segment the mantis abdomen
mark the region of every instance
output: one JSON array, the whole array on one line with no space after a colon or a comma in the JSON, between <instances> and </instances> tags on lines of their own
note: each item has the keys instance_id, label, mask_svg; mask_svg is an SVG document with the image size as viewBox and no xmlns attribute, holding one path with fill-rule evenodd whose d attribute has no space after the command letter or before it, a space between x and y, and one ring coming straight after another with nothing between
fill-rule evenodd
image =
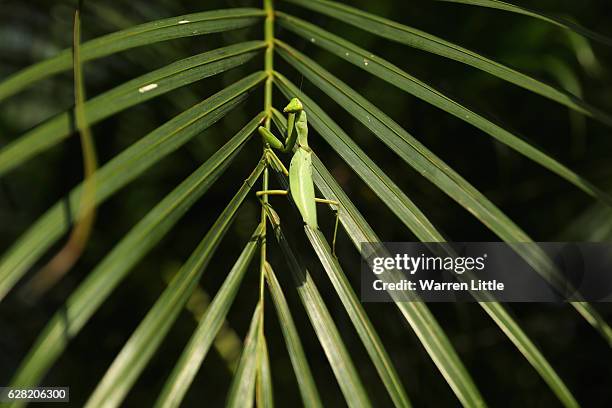
<instances>
[{"instance_id":1,"label":"mantis abdomen","mask_svg":"<svg viewBox=\"0 0 612 408\"><path fill-rule=\"evenodd\" d=\"M290 193L300 212L305 223L312 228L318 228L314 186L312 176L311 150L307 147L299 146L291 160L289 171Z\"/></svg>"}]
</instances>

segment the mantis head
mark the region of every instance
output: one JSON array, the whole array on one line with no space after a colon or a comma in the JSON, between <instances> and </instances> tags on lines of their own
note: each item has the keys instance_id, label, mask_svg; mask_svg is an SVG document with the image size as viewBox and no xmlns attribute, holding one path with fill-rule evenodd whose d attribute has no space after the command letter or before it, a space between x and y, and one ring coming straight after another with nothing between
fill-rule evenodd
<instances>
[{"instance_id":1,"label":"mantis head","mask_svg":"<svg viewBox=\"0 0 612 408\"><path fill-rule=\"evenodd\" d=\"M303 106L301 102L298 98L293 98L284 109L283 112L286 113L298 113L303 110Z\"/></svg>"}]
</instances>

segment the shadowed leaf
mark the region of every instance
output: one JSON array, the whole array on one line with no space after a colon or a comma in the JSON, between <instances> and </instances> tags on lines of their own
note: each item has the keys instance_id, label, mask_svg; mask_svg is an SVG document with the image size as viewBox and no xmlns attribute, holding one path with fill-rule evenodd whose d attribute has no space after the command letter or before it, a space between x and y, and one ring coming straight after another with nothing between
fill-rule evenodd
<instances>
[{"instance_id":1,"label":"shadowed leaf","mask_svg":"<svg viewBox=\"0 0 612 408\"><path fill-rule=\"evenodd\" d=\"M147 254L170 230L186 212L208 189L220 176L231 163L261 120L261 115L254 119L240 132L162 200L135 226L126 235L73 292L67 300L65 306L53 316L22 363L11 383L14 387L33 387L38 385L44 375L65 349L70 339L76 337L82 328L99 307L126 276L133 266ZM262 172L264 165L262 160L247 180L252 185Z\"/></svg>"},{"instance_id":2,"label":"shadowed leaf","mask_svg":"<svg viewBox=\"0 0 612 408\"><path fill-rule=\"evenodd\" d=\"M192 138L219 120L247 97L249 91L265 78L265 73L255 73L228 87L172 119L123 151L98 170L94 175L97 185L95 201L98 205L145 171L159 160L177 149ZM59 202L50 209L5 253L0 261L0 301L27 270L65 232L73 221L79 219L80 214L76 213L68 220L64 202ZM69 194L70 208L77 208L82 189L79 185Z\"/></svg>"},{"instance_id":3,"label":"shadowed leaf","mask_svg":"<svg viewBox=\"0 0 612 408\"><path fill-rule=\"evenodd\" d=\"M468 49L425 32L334 1L322 0L285 0L322 13L326 15L352 25L381 37L448 58L471 66L561 104L581 113L594 118L612 127L612 116L598 109L591 106L577 96L554 87ZM287 15L280 13L281 21ZM289 18L290 24L293 19Z\"/></svg>"},{"instance_id":4,"label":"shadowed leaf","mask_svg":"<svg viewBox=\"0 0 612 408\"><path fill-rule=\"evenodd\" d=\"M240 206L252 188L252 184L247 180L242 185L201 241L192 254L161 295L118 354L86 404L88 408L100 406L109 407L115 407L120 405L128 392L165 337L199 281L211 258L231 224Z\"/></svg>"},{"instance_id":5,"label":"shadowed leaf","mask_svg":"<svg viewBox=\"0 0 612 408\"><path fill-rule=\"evenodd\" d=\"M473 111L456 102L432 87L410 75L391 63L339 37L297 18L284 16L281 23L284 27L307 39L314 39L315 44L344 59L375 76L445 111L470 124L568 181L588 194L612 206L612 198L591 183L533 145Z\"/></svg>"},{"instance_id":6,"label":"shadowed leaf","mask_svg":"<svg viewBox=\"0 0 612 408\"><path fill-rule=\"evenodd\" d=\"M509 3L496 0L435 0L440 2L457 3L476 6L486 7L528 16L547 22L561 28L572 31L587 38L597 41L608 46L612 46L612 38L603 35L586 28L566 19L558 17L545 13Z\"/></svg>"},{"instance_id":7,"label":"shadowed leaf","mask_svg":"<svg viewBox=\"0 0 612 408\"><path fill-rule=\"evenodd\" d=\"M84 107L86 119L85 123L90 126L123 110L169 92L177 88L225 71L247 62L257 55L262 46L263 42L247 42L218 49L184 59L129 81L86 102ZM39 153L48 149L70 136L72 129L71 112L64 112L35 127L0 150L0 177Z\"/></svg>"},{"instance_id":8,"label":"shadowed leaf","mask_svg":"<svg viewBox=\"0 0 612 408\"><path fill-rule=\"evenodd\" d=\"M260 237L262 230L260 225L252 235L250 240L245 247L208 308L176 364L165 384L156 403L156 407L178 407L192 382L209 350L234 300L243 278L260 242ZM240 362L236 374L239 375L241 367ZM246 343L245 349L250 346Z\"/></svg>"},{"instance_id":9,"label":"shadowed leaf","mask_svg":"<svg viewBox=\"0 0 612 408\"><path fill-rule=\"evenodd\" d=\"M195 36L241 28L257 23L264 14L263 10L248 8L236 8L189 14L155 21L143 24L97 38L84 43L82 47L82 61L84 62L134 48L172 39L191 36ZM65 50L54 57L33 65L12 75L0 83L0 101L24 89L33 85L40 80L71 68L72 62L71 50Z\"/></svg>"}]
</instances>

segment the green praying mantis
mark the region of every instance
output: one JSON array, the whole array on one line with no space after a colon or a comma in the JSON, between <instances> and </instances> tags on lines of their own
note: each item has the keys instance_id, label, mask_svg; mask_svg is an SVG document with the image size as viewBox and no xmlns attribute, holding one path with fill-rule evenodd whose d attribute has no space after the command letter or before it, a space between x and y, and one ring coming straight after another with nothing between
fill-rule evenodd
<instances>
[{"instance_id":1,"label":"green praying mantis","mask_svg":"<svg viewBox=\"0 0 612 408\"><path fill-rule=\"evenodd\" d=\"M273 151L269 150L266 156L268 162L289 177L289 190L266 190L255 192L258 197L273 195L285 195L290 194L298 209L306 225L311 228L318 229L316 205L317 203L337 206L336 217L332 245L332 251L335 255L335 247L339 216L339 205L337 201L318 198L315 197L314 185L312 175L312 150L308 144L308 130L307 115L299 98L293 98L282 111L288 114L286 137L284 143L276 137L267 127L260 126L258 130L265 143L272 148L288 154L294 150L288 171Z\"/></svg>"}]
</instances>

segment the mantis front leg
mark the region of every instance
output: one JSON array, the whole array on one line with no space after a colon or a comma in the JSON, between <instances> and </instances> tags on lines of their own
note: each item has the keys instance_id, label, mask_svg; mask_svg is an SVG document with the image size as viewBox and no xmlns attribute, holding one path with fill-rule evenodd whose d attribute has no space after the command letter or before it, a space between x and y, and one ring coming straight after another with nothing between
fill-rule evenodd
<instances>
[{"instance_id":1,"label":"mantis front leg","mask_svg":"<svg viewBox=\"0 0 612 408\"><path fill-rule=\"evenodd\" d=\"M301 114L303 111L303 107L299 99L295 98L290 101L290 103L284 108L284 112L288 113L287 133L284 142L275 137L273 133L268 129L262 126L258 128L259 133L270 146L271 147L285 153L292 152L297 140L298 135L298 131L294 131L296 120L296 114Z\"/></svg>"}]
</instances>

